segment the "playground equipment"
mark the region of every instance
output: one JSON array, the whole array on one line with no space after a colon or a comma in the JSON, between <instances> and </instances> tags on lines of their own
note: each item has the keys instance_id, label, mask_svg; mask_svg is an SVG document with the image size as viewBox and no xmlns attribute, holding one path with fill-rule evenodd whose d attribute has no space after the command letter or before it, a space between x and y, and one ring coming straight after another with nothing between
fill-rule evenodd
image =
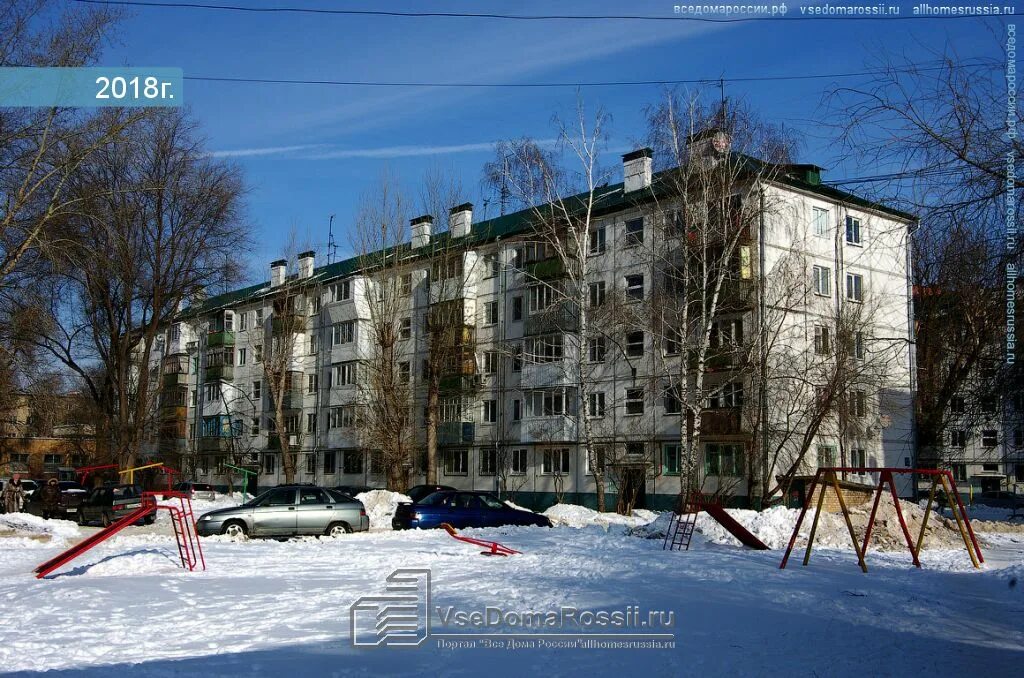
<instances>
[{"instance_id":1,"label":"playground equipment","mask_svg":"<svg viewBox=\"0 0 1024 678\"><path fill-rule=\"evenodd\" d=\"M115 464L108 464L104 465L100 465L80 467L73 469L78 476L78 483L84 487L86 479L94 472L102 470L112 469L116 469L119 467Z\"/></svg>"},{"instance_id":2,"label":"playground equipment","mask_svg":"<svg viewBox=\"0 0 1024 678\"><path fill-rule=\"evenodd\" d=\"M446 532L456 540L487 548L487 551L482 551L480 555L491 556L505 556L521 554L521 552L511 549L497 542L466 537L459 534L454 527L447 523L442 523L441 526Z\"/></svg>"},{"instance_id":3,"label":"playground equipment","mask_svg":"<svg viewBox=\"0 0 1024 678\"><path fill-rule=\"evenodd\" d=\"M175 469L165 466L161 461L151 463L126 469L119 471L119 475L127 475L126 483L134 484L134 472L149 469L157 469L163 472L168 478L168 491L173 491L173 476L181 473Z\"/></svg>"},{"instance_id":4,"label":"playground equipment","mask_svg":"<svg viewBox=\"0 0 1024 678\"><path fill-rule=\"evenodd\" d=\"M693 534L698 513L703 510L745 546L758 550L769 550L767 546L728 514L717 499L694 492L689 497L682 513L673 512L663 545L663 550L688 550Z\"/></svg>"},{"instance_id":5,"label":"playground equipment","mask_svg":"<svg viewBox=\"0 0 1024 678\"><path fill-rule=\"evenodd\" d=\"M241 490L244 497L249 488L249 483L251 478L258 475L258 471L244 468L225 463L223 467L228 468L243 474L243 484Z\"/></svg>"},{"instance_id":6,"label":"playground equipment","mask_svg":"<svg viewBox=\"0 0 1024 678\"><path fill-rule=\"evenodd\" d=\"M183 568L193 572L198 567L205 570L205 560L196 530L190 497L186 493L167 491L159 492L144 492L140 508L35 568L36 578L43 578L126 528L153 514L158 510L166 510L170 513L172 527L176 538L180 561ZM178 499L178 505L157 503L157 496Z\"/></svg>"},{"instance_id":7,"label":"playground equipment","mask_svg":"<svg viewBox=\"0 0 1024 678\"><path fill-rule=\"evenodd\" d=\"M915 566L921 568L919 558L931 510L938 487L942 487L973 565L977 569L985 560L950 471L937 469L874 468L862 467L829 467L818 469L810 485L799 516L780 567L784 569L793 550L802 524L816 487L820 486L815 512L803 561L804 566L808 565L825 494L829 487L833 488L844 516L858 560L859 565L863 572L867 572L866 557L879 504L885 487L888 486L900 525ZM873 505L862 544L858 542L846 503L836 473L879 473L879 481L874 496ZM904 519L894 481L894 474L916 474L932 477L932 482L928 502L919 534L915 543Z\"/></svg>"}]
</instances>

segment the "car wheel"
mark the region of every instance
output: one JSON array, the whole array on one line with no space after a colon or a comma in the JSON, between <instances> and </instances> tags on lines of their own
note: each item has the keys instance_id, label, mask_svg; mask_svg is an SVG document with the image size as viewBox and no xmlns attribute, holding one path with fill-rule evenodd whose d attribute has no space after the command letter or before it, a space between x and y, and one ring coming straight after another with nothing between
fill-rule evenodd
<instances>
[{"instance_id":1,"label":"car wheel","mask_svg":"<svg viewBox=\"0 0 1024 678\"><path fill-rule=\"evenodd\" d=\"M352 532L352 528L345 523L339 523L333 523L329 525L325 532L325 535L332 538L336 538Z\"/></svg>"},{"instance_id":2,"label":"car wheel","mask_svg":"<svg viewBox=\"0 0 1024 678\"><path fill-rule=\"evenodd\" d=\"M111 515L107 512L103 512L101 515L101 523L104 528L108 527L112 524L112 520Z\"/></svg>"},{"instance_id":3,"label":"car wheel","mask_svg":"<svg viewBox=\"0 0 1024 678\"><path fill-rule=\"evenodd\" d=\"M237 521L233 521L224 525L221 534L234 538L247 538L247 529L244 523Z\"/></svg>"}]
</instances>

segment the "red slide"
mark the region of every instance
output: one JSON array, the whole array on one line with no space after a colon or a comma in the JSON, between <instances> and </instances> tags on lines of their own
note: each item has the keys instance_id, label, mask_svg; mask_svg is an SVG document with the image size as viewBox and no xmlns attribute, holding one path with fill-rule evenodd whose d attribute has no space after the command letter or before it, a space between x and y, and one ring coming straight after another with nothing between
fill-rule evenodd
<instances>
[{"instance_id":1,"label":"red slide","mask_svg":"<svg viewBox=\"0 0 1024 678\"><path fill-rule=\"evenodd\" d=\"M766 545L734 519L724 510L720 504L707 503L701 505L701 509L705 511L745 546L758 550L769 550L769 547Z\"/></svg>"},{"instance_id":2,"label":"red slide","mask_svg":"<svg viewBox=\"0 0 1024 678\"><path fill-rule=\"evenodd\" d=\"M94 534L67 550L38 566L34 570L37 578L42 578L57 569L86 552L98 544L113 536L125 528L137 522L157 510L156 503L147 503L135 511L100 531Z\"/></svg>"}]
</instances>

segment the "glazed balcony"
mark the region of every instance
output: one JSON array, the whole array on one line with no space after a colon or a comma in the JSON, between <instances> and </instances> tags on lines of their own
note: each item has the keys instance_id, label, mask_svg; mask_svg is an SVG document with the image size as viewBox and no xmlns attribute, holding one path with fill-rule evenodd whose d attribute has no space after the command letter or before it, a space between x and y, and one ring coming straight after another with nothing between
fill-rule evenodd
<instances>
[{"instance_id":1,"label":"glazed balcony","mask_svg":"<svg viewBox=\"0 0 1024 678\"><path fill-rule=\"evenodd\" d=\"M205 370L205 382L208 383L216 381L227 381L233 379L233 366L229 365L213 365L207 367Z\"/></svg>"},{"instance_id":2,"label":"glazed balcony","mask_svg":"<svg viewBox=\"0 0 1024 678\"><path fill-rule=\"evenodd\" d=\"M442 422L438 424L437 429L438 445L455 446L471 444L475 441L475 422L460 422Z\"/></svg>"},{"instance_id":3,"label":"glazed balcony","mask_svg":"<svg viewBox=\"0 0 1024 678\"><path fill-rule=\"evenodd\" d=\"M235 345L235 333L232 331L215 331L209 333L207 336L207 344L209 348L232 347Z\"/></svg>"}]
</instances>

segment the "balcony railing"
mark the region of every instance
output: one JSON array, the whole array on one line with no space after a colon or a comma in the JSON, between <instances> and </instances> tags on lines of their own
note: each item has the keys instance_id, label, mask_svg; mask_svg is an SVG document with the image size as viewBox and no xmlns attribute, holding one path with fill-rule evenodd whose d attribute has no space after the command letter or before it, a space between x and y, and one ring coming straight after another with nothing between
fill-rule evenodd
<instances>
[{"instance_id":1,"label":"balcony railing","mask_svg":"<svg viewBox=\"0 0 1024 678\"><path fill-rule=\"evenodd\" d=\"M443 445L460 445L473 443L475 440L475 422L440 422L438 426L437 434L438 438L438 444Z\"/></svg>"},{"instance_id":2,"label":"balcony railing","mask_svg":"<svg viewBox=\"0 0 1024 678\"><path fill-rule=\"evenodd\" d=\"M232 450L233 444L233 438L225 436L216 436L214 437L200 437L198 447L200 452L228 452Z\"/></svg>"},{"instance_id":3,"label":"balcony railing","mask_svg":"<svg viewBox=\"0 0 1024 678\"><path fill-rule=\"evenodd\" d=\"M531 277L539 281L556 280L564 277L566 272L563 262L558 257L550 257L537 261L530 262L525 265L525 272Z\"/></svg>"},{"instance_id":4,"label":"balcony railing","mask_svg":"<svg viewBox=\"0 0 1024 678\"><path fill-rule=\"evenodd\" d=\"M163 420L183 420L187 418L187 406L178 404L169 404L167 405L161 405L159 411L160 418Z\"/></svg>"},{"instance_id":5,"label":"balcony railing","mask_svg":"<svg viewBox=\"0 0 1024 678\"><path fill-rule=\"evenodd\" d=\"M576 332L579 328L579 315L574 313L568 304L562 303L537 312L531 313L524 321L524 336L533 336L558 332Z\"/></svg>"},{"instance_id":6,"label":"balcony railing","mask_svg":"<svg viewBox=\"0 0 1024 678\"><path fill-rule=\"evenodd\" d=\"M233 377L233 366L229 365L216 365L212 366L208 366L205 371L205 381L208 382L226 380L231 380Z\"/></svg>"},{"instance_id":7,"label":"balcony railing","mask_svg":"<svg viewBox=\"0 0 1024 678\"><path fill-rule=\"evenodd\" d=\"M267 440L267 449L273 451L278 451L282 449L281 438L280 434L274 433L269 433ZM298 447L300 443L300 435L293 433L288 434L288 444L290 449Z\"/></svg>"},{"instance_id":8,"label":"balcony railing","mask_svg":"<svg viewBox=\"0 0 1024 678\"><path fill-rule=\"evenodd\" d=\"M207 344L210 348L231 346L235 346L235 333L231 331L216 331L208 333L207 337Z\"/></svg>"}]
</instances>

